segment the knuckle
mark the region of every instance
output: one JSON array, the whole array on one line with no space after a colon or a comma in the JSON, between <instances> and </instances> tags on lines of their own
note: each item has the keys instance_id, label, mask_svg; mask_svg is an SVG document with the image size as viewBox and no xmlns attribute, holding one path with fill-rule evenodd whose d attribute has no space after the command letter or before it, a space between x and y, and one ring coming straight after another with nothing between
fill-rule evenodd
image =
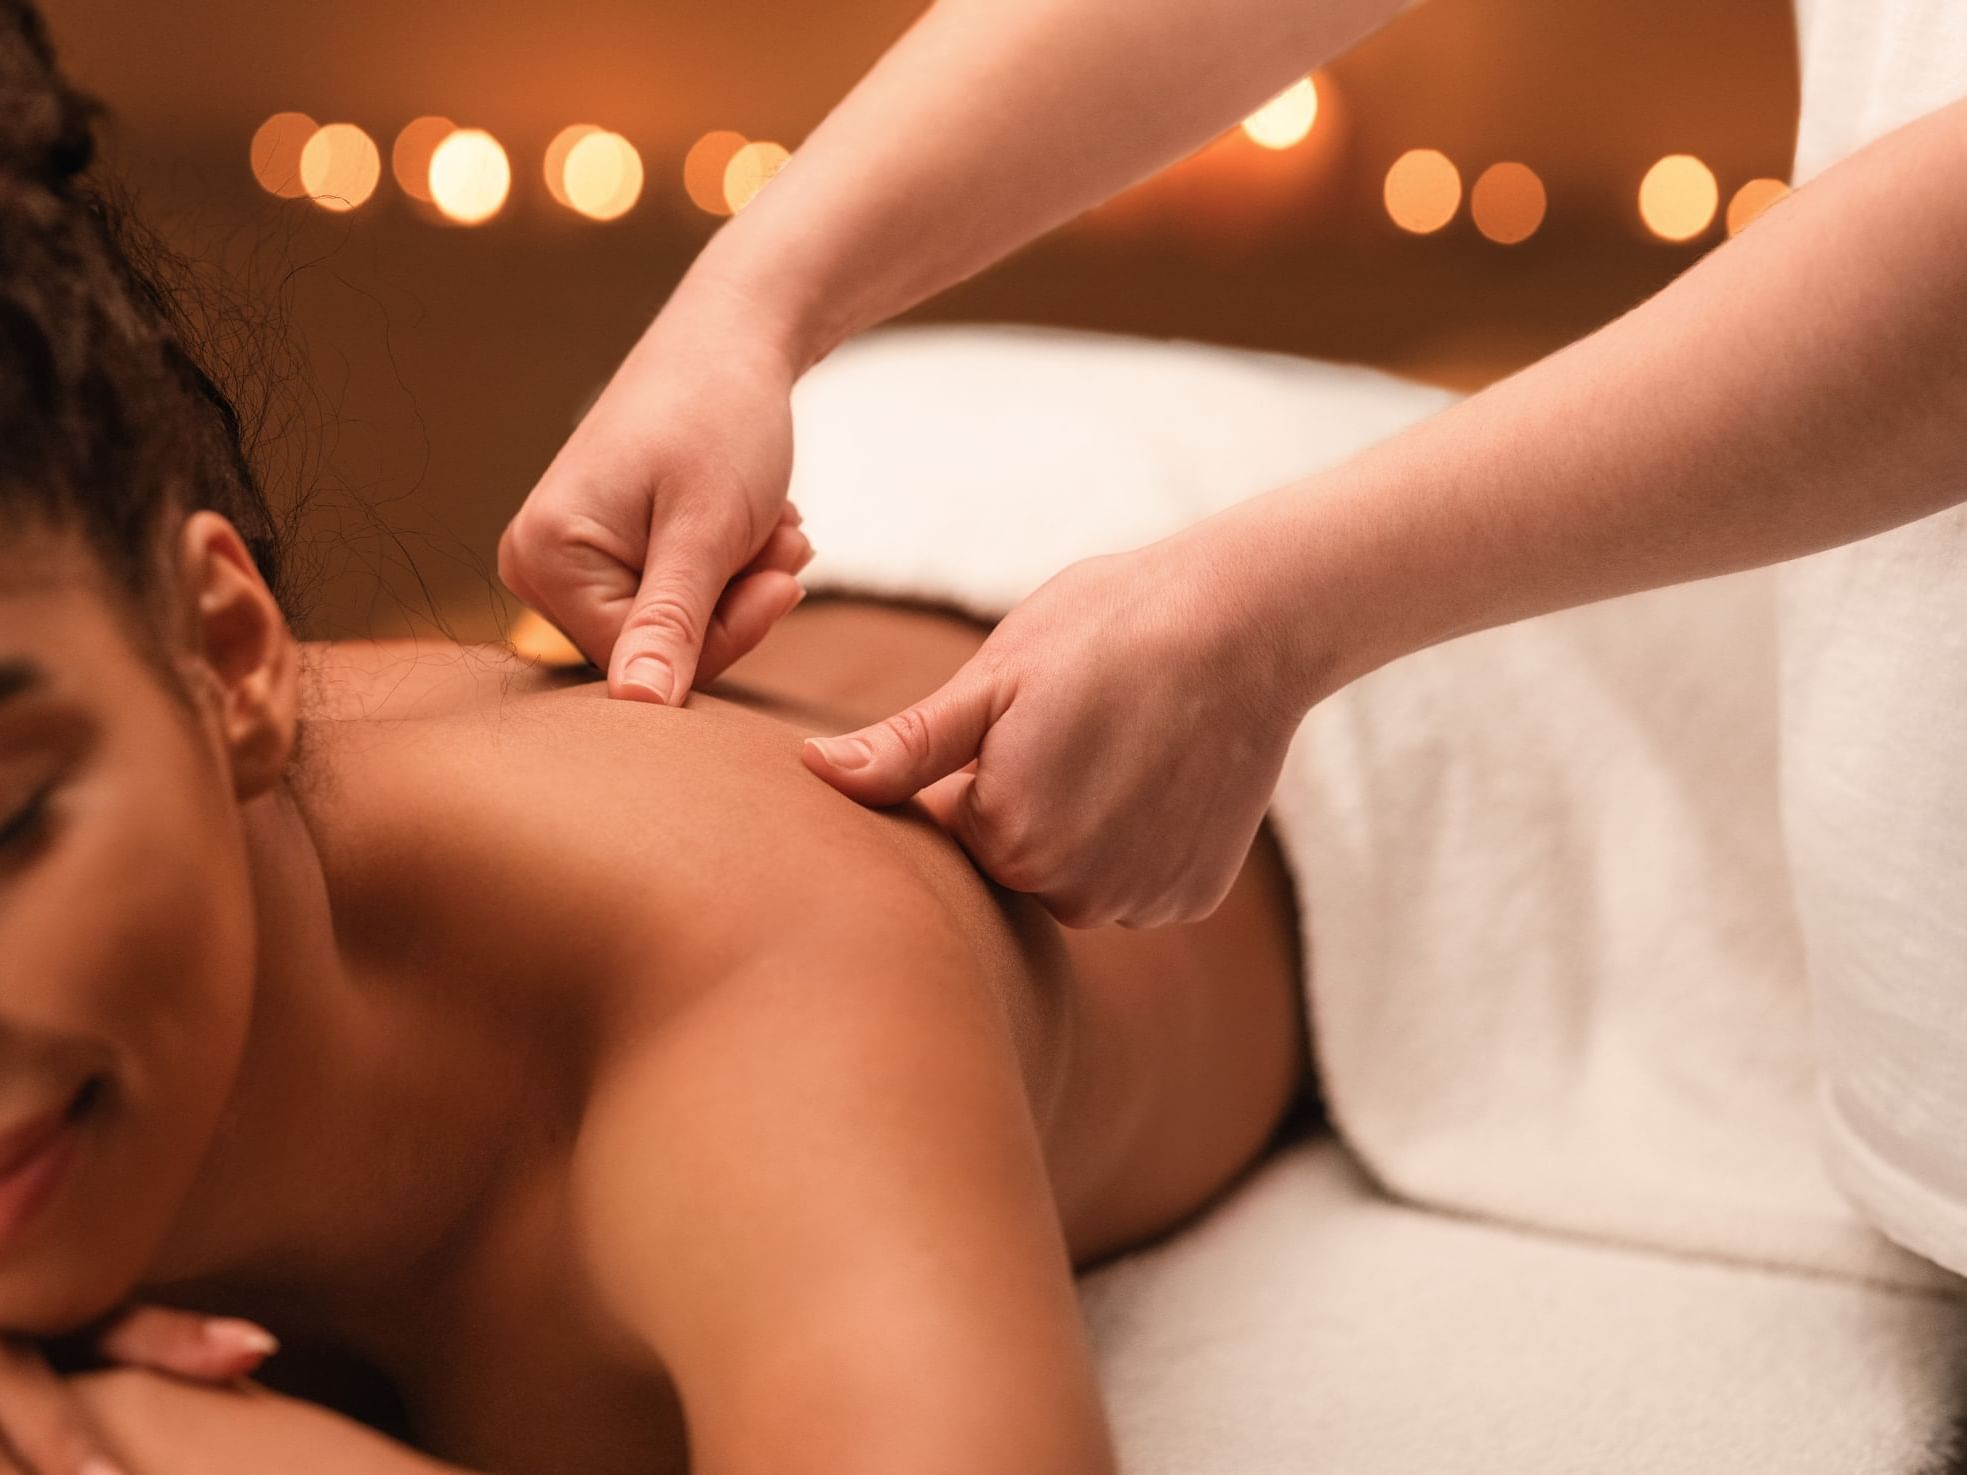
<instances>
[{"instance_id":1,"label":"knuckle","mask_svg":"<svg viewBox=\"0 0 1967 1475\"><path fill-rule=\"evenodd\" d=\"M1000 790L995 787L996 775L994 770L982 770L971 791L971 827L980 845L992 858L994 875L999 866L1014 867L1028 861L1024 846L1016 843L1023 825L1012 817L1016 809L1013 803L998 797ZM984 784L987 775L993 784L987 794Z\"/></svg>"},{"instance_id":2,"label":"knuckle","mask_svg":"<svg viewBox=\"0 0 1967 1475\"><path fill-rule=\"evenodd\" d=\"M991 872L1000 883L1016 891L1042 895L1056 890L1057 876L1053 867L1046 863L1046 858L1030 845L999 839L992 850Z\"/></svg>"},{"instance_id":3,"label":"knuckle","mask_svg":"<svg viewBox=\"0 0 1967 1475\"><path fill-rule=\"evenodd\" d=\"M1075 929L1086 930L1108 925L1115 917L1112 909L1093 900L1084 898L1062 898L1048 903L1056 918L1064 925Z\"/></svg>"},{"instance_id":4,"label":"knuckle","mask_svg":"<svg viewBox=\"0 0 1967 1475\"><path fill-rule=\"evenodd\" d=\"M521 518L515 517L502 532L497 548L498 570L503 579L525 567L532 557L532 537Z\"/></svg>"},{"instance_id":5,"label":"knuckle","mask_svg":"<svg viewBox=\"0 0 1967 1475\"><path fill-rule=\"evenodd\" d=\"M1146 928L1192 923L1205 917L1210 909L1207 897L1193 891L1172 887L1158 893L1144 896L1128 910L1139 919L1135 925Z\"/></svg>"},{"instance_id":6,"label":"knuckle","mask_svg":"<svg viewBox=\"0 0 1967 1475\"><path fill-rule=\"evenodd\" d=\"M541 509L537 502L529 502L520 508L508 522L502 538L502 545L510 545L516 554L522 558L537 555L550 537L555 519Z\"/></svg>"},{"instance_id":7,"label":"knuckle","mask_svg":"<svg viewBox=\"0 0 1967 1475\"><path fill-rule=\"evenodd\" d=\"M1036 879L1037 886L1057 883L1064 868L1064 857L1055 853L1037 816L1028 805L1016 805L1003 816L997 834L998 843L1008 858L1013 859Z\"/></svg>"},{"instance_id":8,"label":"knuckle","mask_svg":"<svg viewBox=\"0 0 1967 1475\"><path fill-rule=\"evenodd\" d=\"M625 621L623 634L651 635L680 643L695 644L700 641L705 621L692 604L679 595L666 591L660 591L638 603Z\"/></svg>"},{"instance_id":9,"label":"knuckle","mask_svg":"<svg viewBox=\"0 0 1967 1475\"><path fill-rule=\"evenodd\" d=\"M884 725L892 739L910 758L921 759L929 756L934 747L935 725L928 713L919 707L909 707L889 718Z\"/></svg>"},{"instance_id":10,"label":"knuckle","mask_svg":"<svg viewBox=\"0 0 1967 1475\"><path fill-rule=\"evenodd\" d=\"M1011 891L1035 894L1039 891L1039 879L1029 866L1013 856L986 855L987 868L994 880Z\"/></svg>"},{"instance_id":11,"label":"knuckle","mask_svg":"<svg viewBox=\"0 0 1967 1475\"><path fill-rule=\"evenodd\" d=\"M1227 902L1234 887L1236 877L1233 873L1201 896L1183 920L1197 922L1205 920L1212 916Z\"/></svg>"},{"instance_id":12,"label":"knuckle","mask_svg":"<svg viewBox=\"0 0 1967 1475\"><path fill-rule=\"evenodd\" d=\"M535 536L540 555L544 555L548 548L571 548L590 549L623 564L637 563L646 546L646 531L637 538L624 538L617 528L588 511L568 509L553 514L550 521L541 527Z\"/></svg>"}]
</instances>

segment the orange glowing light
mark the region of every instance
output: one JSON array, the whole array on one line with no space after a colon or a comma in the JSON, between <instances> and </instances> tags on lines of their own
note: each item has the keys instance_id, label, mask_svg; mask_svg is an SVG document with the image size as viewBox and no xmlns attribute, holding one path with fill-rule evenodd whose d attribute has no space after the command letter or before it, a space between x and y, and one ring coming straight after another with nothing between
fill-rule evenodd
<instances>
[{"instance_id":1,"label":"orange glowing light","mask_svg":"<svg viewBox=\"0 0 1967 1475\"><path fill-rule=\"evenodd\" d=\"M1482 235L1498 244L1515 244L1527 239L1538 230L1546 214L1547 198L1544 185L1536 173L1522 163L1504 162L1489 166L1477 179L1470 193L1471 216Z\"/></svg>"},{"instance_id":2,"label":"orange glowing light","mask_svg":"<svg viewBox=\"0 0 1967 1475\"><path fill-rule=\"evenodd\" d=\"M1433 149L1413 149L1401 155L1387 171L1383 194L1387 214L1399 228L1419 235L1438 231L1452 220L1460 205L1462 187L1459 172L1445 154Z\"/></svg>"},{"instance_id":3,"label":"orange glowing light","mask_svg":"<svg viewBox=\"0 0 1967 1475\"><path fill-rule=\"evenodd\" d=\"M432 202L445 217L460 224L477 225L497 214L507 198L511 182L510 164L504 149L492 135L481 129L459 129L446 136L433 152L427 175Z\"/></svg>"},{"instance_id":4,"label":"orange glowing light","mask_svg":"<svg viewBox=\"0 0 1967 1475\"><path fill-rule=\"evenodd\" d=\"M1714 218L1720 197L1714 174L1699 159L1685 153L1663 157L1648 170L1641 183L1638 198L1640 216L1649 230L1663 239L1674 242L1688 241L1708 228Z\"/></svg>"},{"instance_id":5,"label":"orange glowing light","mask_svg":"<svg viewBox=\"0 0 1967 1475\"><path fill-rule=\"evenodd\" d=\"M551 666L582 665L586 659L576 646L556 627L530 608L522 608L512 624L507 638L515 653L523 658Z\"/></svg>"},{"instance_id":6,"label":"orange glowing light","mask_svg":"<svg viewBox=\"0 0 1967 1475\"><path fill-rule=\"evenodd\" d=\"M726 167L723 180L724 200L730 212L737 213L748 205L788 161L790 153L780 145L772 142L752 142L746 144L734 153Z\"/></svg>"},{"instance_id":7,"label":"orange glowing light","mask_svg":"<svg viewBox=\"0 0 1967 1475\"><path fill-rule=\"evenodd\" d=\"M1319 108L1319 96L1314 79L1307 77L1296 81L1247 117L1241 126L1244 133L1262 147L1275 150L1287 149L1307 138L1315 124Z\"/></svg>"},{"instance_id":8,"label":"orange glowing light","mask_svg":"<svg viewBox=\"0 0 1967 1475\"><path fill-rule=\"evenodd\" d=\"M543 159L543 176L549 192L557 203L571 208L565 185L566 160L575 146L588 136L603 131L595 124L574 124L560 130L549 143Z\"/></svg>"},{"instance_id":9,"label":"orange glowing light","mask_svg":"<svg viewBox=\"0 0 1967 1475\"><path fill-rule=\"evenodd\" d=\"M392 172L400 188L413 199L426 203L432 201L428 181L430 161L435 149L456 127L449 119L439 116L423 116L412 120L398 134L392 147L391 158Z\"/></svg>"},{"instance_id":10,"label":"orange glowing light","mask_svg":"<svg viewBox=\"0 0 1967 1475\"><path fill-rule=\"evenodd\" d=\"M733 157L748 141L743 134L729 130L718 130L706 134L693 145L686 156L683 171L685 192L700 209L715 215L727 215L732 212L725 195L726 171Z\"/></svg>"},{"instance_id":11,"label":"orange glowing light","mask_svg":"<svg viewBox=\"0 0 1967 1475\"><path fill-rule=\"evenodd\" d=\"M322 126L308 140L300 154L299 174L306 193L319 207L338 212L356 209L372 195L380 179L381 167L379 149L366 132L354 124L335 123Z\"/></svg>"},{"instance_id":12,"label":"orange glowing light","mask_svg":"<svg viewBox=\"0 0 1967 1475\"><path fill-rule=\"evenodd\" d=\"M617 219L636 204L644 185L644 168L639 154L624 136L598 129L577 140L564 159L562 178L567 205L579 213L601 222Z\"/></svg>"},{"instance_id":13,"label":"orange glowing light","mask_svg":"<svg viewBox=\"0 0 1967 1475\"><path fill-rule=\"evenodd\" d=\"M249 147L249 159L256 181L267 191L283 198L301 198L308 192L300 177L300 158L305 145L319 128L314 119L303 113L289 111L272 115L255 131Z\"/></svg>"},{"instance_id":14,"label":"orange glowing light","mask_svg":"<svg viewBox=\"0 0 1967 1475\"><path fill-rule=\"evenodd\" d=\"M1732 197L1726 211L1726 228L1729 236L1737 235L1775 203L1790 193L1791 187L1787 182L1773 178L1755 178L1742 185Z\"/></svg>"}]
</instances>

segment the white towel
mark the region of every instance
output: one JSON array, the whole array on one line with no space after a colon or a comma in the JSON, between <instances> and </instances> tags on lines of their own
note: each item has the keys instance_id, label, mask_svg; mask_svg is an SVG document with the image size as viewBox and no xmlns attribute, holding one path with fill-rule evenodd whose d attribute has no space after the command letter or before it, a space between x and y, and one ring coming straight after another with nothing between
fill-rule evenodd
<instances>
[{"instance_id":1,"label":"white towel","mask_svg":"<svg viewBox=\"0 0 1967 1475\"><path fill-rule=\"evenodd\" d=\"M1407 1199L1549 1230L1927 1288L1952 1280L1865 1227L1827 1179L1814 1140L1815 1051L1776 814L1773 583L1763 570L1602 603L1444 643L1384 667L1315 708L1294 744L1272 812L1299 887L1315 1048L1337 1124L1375 1176ZM812 583L933 599L995 617L1072 560L1150 541L1243 497L1337 461L1452 402L1453 396L1366 370L1276 356L1030 330L897 331L848 346L800 387L794 492L817 550Z\"/></svg>"},{"instance_id":2,"label":"white towel","mask_svg":"<svg viewBox=\"0 0 1967 1475\"><path fill-rule=\"evenodd\" d=\"M1190 1231L1084 1278L1080 1292L1125 1475L1941 1475L1936 1457L1962 1399L1967 1347L1958 1303L1947 1298L1533 1234L1388 1201L1329 1139L1284 1151Z\"/></svg>"}]
</instances>

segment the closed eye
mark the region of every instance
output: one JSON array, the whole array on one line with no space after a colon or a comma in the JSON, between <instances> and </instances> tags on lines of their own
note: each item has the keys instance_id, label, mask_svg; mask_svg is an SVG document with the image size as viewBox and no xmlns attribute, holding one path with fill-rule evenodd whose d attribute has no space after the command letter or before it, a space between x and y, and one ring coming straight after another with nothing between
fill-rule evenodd
<instances>
[{"instance_id":1,"label":"closed eye","mask_svg":"<svg viewBox=\"0 0 1967 1475\"><path fill-rule=\"evenodd\" d=\"M30 796L22 806L0 823L0 852L12 852L15 848L26 845L39 836L46 820L55 785L52 780Z\"/></svg>"}]
</instances>

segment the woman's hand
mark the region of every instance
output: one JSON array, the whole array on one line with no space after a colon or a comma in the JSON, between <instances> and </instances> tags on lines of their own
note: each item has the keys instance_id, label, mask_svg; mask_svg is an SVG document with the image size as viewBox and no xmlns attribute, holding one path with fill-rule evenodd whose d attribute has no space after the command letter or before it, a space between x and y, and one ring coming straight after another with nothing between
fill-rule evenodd
<instances>
[{"instance_id":1,"label":"woman's hand","mask_svg":"<svg viewBox=\"0 0 1967 1475\"><path fill-rule=\"evenodd\" d=\"M11 1338L0 1341L0 1471L8 1475L113 1475L119 1466L107 1458L105 1435L74 1381L53 1371L38 1343ZM161 1308L141 1307L120 1314L87 1340L84 1352L109 1364L213 1384L225 1383L254 1373L277 1348L275 1338L254 1324L229 1318L214 1318Z\"/></svg>"},{"instance_id":2,"label":"woman's hand","mask_svg":"<svg viewBox=\"0 0 1967 1475\"><path fill-rule=\"evenodd\" d=\"M839 738L808 740L807 765L846 795L871 805L892 805L918 794L984 871L1010 889L1036 894L1068 926L1151 926L1203 918L1222 902L1240 871L1274 788L1288 745L1324 667L1310 658L1313 636L1269 612L1262 530L1240 508L1147 548L1073 564L1009 613L970 661L936 693L886 721Z\"/></svg>"},{"instance_id":3,"label":"woman's hand","mask_svg":"<svg viewBox=\"0 0 1967 1475\"><path fill-rule=\"evenodd\" d=\"M796 575L812 555L795 511L785 502L793 448L789 396L796 373L791 357L739 293L709 281L686 283L645 333L508 526L499 546L499 575L517 596L555 622L607 676L611 695L680 705L696 681L712 676L750 649L803 597Z\"/></svg>"},{"instance_id":4,"label":"woman's hand","mask_svg":"<svg viewBox=\"0 0 1967 1475\"><path fill-rule=\"evenodd\" d=\"M399 1475L440 1475L452 1469L321 1406L280 1395L248 1383L199 1384L135 1368L77 1376L71 1383L75 1399L108 1440L129 1475Z\"/></svg>"}]
</instances>

